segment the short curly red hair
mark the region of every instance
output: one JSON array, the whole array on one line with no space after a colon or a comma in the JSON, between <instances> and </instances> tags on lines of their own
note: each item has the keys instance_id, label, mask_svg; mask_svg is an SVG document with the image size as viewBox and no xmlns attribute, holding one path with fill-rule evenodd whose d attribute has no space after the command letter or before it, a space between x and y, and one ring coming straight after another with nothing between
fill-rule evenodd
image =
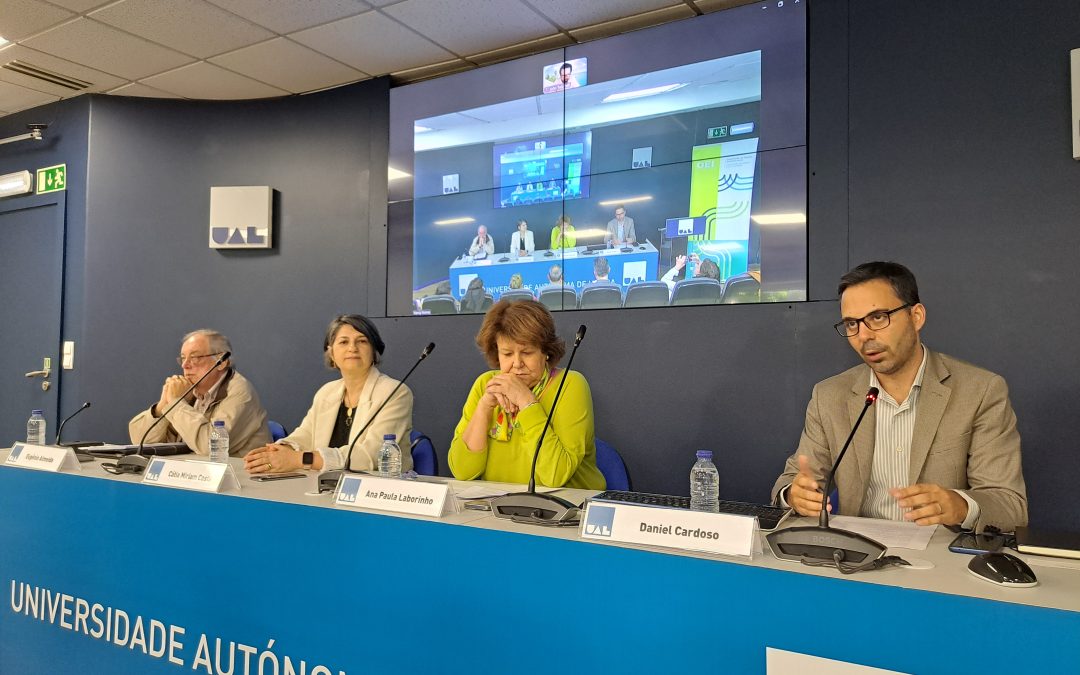
<instances>
[{"instance_id":1,"label":"short curly red hair","mask_svg":"<svg viewBox=\"0 0 1080 675\"><path fill-rule=\"evenodd\" d=\"M476 337L476 343L491 367L498 368L499 364L497 338L500 336L522 344L536 345L547 357L550 365L555 366L566 353L566 342L557 335L552 315L544 305L534 300L523 299L521 300L501 300L493 305L487 312L479 332Z\"/></svg>"}]
</instances>

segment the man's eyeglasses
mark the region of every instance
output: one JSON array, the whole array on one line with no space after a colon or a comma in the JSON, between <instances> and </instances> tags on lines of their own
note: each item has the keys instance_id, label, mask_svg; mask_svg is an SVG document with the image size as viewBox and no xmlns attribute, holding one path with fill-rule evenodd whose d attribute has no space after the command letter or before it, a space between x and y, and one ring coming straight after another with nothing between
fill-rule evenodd
<instances>
[{"instance_id":1,"label":"man's eyeglasses","mask_svg":"<svg viewBox=\"0 0 1080 675\"><path fill-rule=\"evenodd\" d=\"M219 356L225 352L219 352L210 354L198 355L193 354L186 357L181 355L181 356L176 357L176 362L182 367L186 361L190 361L194 366L204 362L207 359L218 356Z\"/></svg>"},{"instance_id":2,"label":"man's eyeglasses","mask_svg":"<svg viewBox=\"0 0 1080 675\"><path fill-rule=\"evenodd\" d=\"M861 318L844 319L833 325L838 334L843 337L852 337L858 335L860 323L864 324L869 330L874 331L882 330L890 325L891 321L891 315L897 312L910 307L910 304L905 304L894 309L886 311L882 310L873 312Z\"/></svg>"}]
</instances>

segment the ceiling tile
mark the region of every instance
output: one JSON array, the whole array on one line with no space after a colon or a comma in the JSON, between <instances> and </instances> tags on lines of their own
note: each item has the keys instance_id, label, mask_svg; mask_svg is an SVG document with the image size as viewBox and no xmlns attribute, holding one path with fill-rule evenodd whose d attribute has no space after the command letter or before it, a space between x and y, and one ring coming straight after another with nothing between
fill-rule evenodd
<instances>
[{"instance_id":1,"label":"ceiling tile","mask_svg":"<svg viewBox=\"0 0 1080 675\"><path fill-rule=\"evenodd\" d=\"M82 13L94 8L100 7L116 0L48 0L52 4L62 6L72 11Z\"/></svg>"},{"instance_id":2,"label":"ceiling tile","mask_svg":"<svg viewBox=\"0 0 1080 675\"><path fill-rule=\"evenodd\" d=\"M563 29L577 28L675 5L686 5L679 0L591 0L585 3L578 0L526 0L526 2Z\"/></svg>"},{"instance_id":3,"label":"ceiling tile","mask_svg":"<svg viewBox=\"0 0 1080 675\"><path fill-rule=\"evenodd\" d=\"M38 91L5 81L0 80L0 108L12 112L29 108L59 100L60 97Z\"/></svg>"},{"instance_id":4,"label":"ceiling tile","mask_svg":"<svg viewBox=\"0 0 1080 675\"><path fill-rule=\"evenodd\" d=\"M280 0L209 0L215 4L247 19L282 34L293 32L326 23L369 10L371 6L360 0L305 0L301 2L287 2Z\"/></svg>"},{"instance_id":5,"label":"ceiling tile","mask_svg":"<svg viewBox=\"0 0 1080 675\"><path fill-rule=\"evenodd\" d=\"M46 29L74 16L71 12L34 0L3 0L0 4L0 35L7 40L13 42Z\"/></svg>"},{"instance_id":6,"label":"ceiling tile","mask_svg":"<svg viewBox=\"0 0 1080 675\"><path fill-rule=\"evenodd\" d=\"M90 17L152 41L200 58L216 55L271 38L274 34L203 0L124 0L91 13Z\"/></svg>"},{"instance_id":7,"label":"ceiling tile","mask_svg":"<svg viewBox=\"0 0 1080 675\"><path fill-rule=\"evenodd\" d=\"M176 98L175 94L167 92L137 82L127 84L106 92L111 95L130 96L149 98Z\"/></svg>"},{"instance_id":8,"label":"ceiling tile","mask_svg":"<svg viewBox=\"0 0 1080 675\"><path fill-rule=\"evenodd\" d=\"M446 48L458 54L476 53L504 47L519 42L536 39L557 32L557 28L537 13L517 0L406 0L381 10Z\"/></svg>"},{"instance_id":9,"label":"ceiling tile","mask_svg":"<svg viewBox=\"0 0 1080 675\"><path fill-rule=\"evenodd\" d=\"M31 48L49 53L109 73L132 80L141 78L189 63L194 59L177 52L148 42L88 19L82 18L60 26L28 40L22 44Z\"/></svg>"},{"instance_id":10,"label":"ceiling tile","mask_svg":"<svg viewBox=\"0 0 1080 675\"><path fill-rule=\"evenodd\" d=\"M375 11L366 13L307 30L292 34L290 38L362 71L376 76L453 59L454 55L403 27L398 23Z\"/></svg>"},{"instance_id":11,"label":"ceiling tile","mask_svg":"<svg viewBox=\"0 0 1080 675\"><path fill-rule=\"evenodd\" d=\"M212 58L211 62L231 70L294 93L303 93L368 78L367 74L349 67L285 38L277 38L224 55Z\"/></svg>"},{"instance_id":12,"label":"ceiling tile","mask_svg":"<svg viewBox=\"0 0 1080 675\"><path fill-rule=\"evenodd\" d=\"M689 6L682 4L597 24L580 29L573 29L569 31L572 37L581 42L587 41L652 26L692 17L697 15Z\"/></svg>"},{"instance_id":13,"label":"ceiling tile","mask_svg":"<svg viewBox=\"0 0 1080 675\"><path fill-rule=\"evenodd\" d=\"M203 99L230 100L273 97L287 95L288 92L256 81L206 62L198 62L179 69L142 79L142 83L186 98Z\"/></svg>"},{"instance_id":14,"label":"ceiling tile","mask_svg":"<svg viewBox=\"0 0 1080 675\"><path fill-rule=\"evenodd\" d=\"M15 60L71 78L88 82L92 85L80 93L88 93L105 91L123 84L127 80L35 50L19 45L10 45L0 50L0 63L6 63ZM15 73L0 71L9 74L9 80L18 83L18 78L25 78L27 86L63 96L76 95L71 90L47 83ZM40 83L40 87L30 83Z\"/></svg>"}]
</instances>

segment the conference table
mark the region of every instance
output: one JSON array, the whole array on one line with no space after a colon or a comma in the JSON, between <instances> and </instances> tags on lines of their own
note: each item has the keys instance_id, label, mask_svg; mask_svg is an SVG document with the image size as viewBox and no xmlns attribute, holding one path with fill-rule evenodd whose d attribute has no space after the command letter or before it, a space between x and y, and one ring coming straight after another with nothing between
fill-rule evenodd
<instances>
[{"instance_id":1,"label":"conference table","mask_svg":"<svg viewBox=\"0 0 1080 675\"><path fill-rule=\"evenodd\" d=\"M513 253L495 253L480 259L464 256L454 260L449 269L449 280L453 294L460 301L472 279L479 277L497 301L502 292L508 289L511 275L521 274L524 288L536 292L549 281L548 272L552 266L561 266L565 284L577 291L594 281L594 263L600 256L609 262L609 279L625 289L632 283L657 279L659 252L651 242L646 241L627 248L597 248L593 250L585 246L553 250L536 250L531 256L519 257Z\"/></svg>"},{"instance_id":2,"label":"conference table","mask_svg":"<svg viewBox=\"0 0 1080 675\"><path fill-rule=\"evenodd\" d=\"M241 487L215 494L141 484L139 476L107 474L98 460L66 473L48 473L1 465L8 451L0 451L0 571L6 589L0 620L0 673L303 673L307 675L379 673L851 673L892 671L905 673L1076 672L1080 658L1080 562L1027 556L1041 581L1034 589L1010 589L983 582L966 571L968 556L948 552L951 533L939 528L926 550L893 552L933 563L933 569L894 568L851 575L778 560L766 550L746 560L583 539L580 530L537 527L494 518L490 512L461 509L438 518L334 508L331 496L315 494L316 477L260 484L247 479L240 460L232 459ZM577 503L592 492L564 489L557 493ZM452 491L474 485L450 481Z\"/></svg>"}]
</instances>

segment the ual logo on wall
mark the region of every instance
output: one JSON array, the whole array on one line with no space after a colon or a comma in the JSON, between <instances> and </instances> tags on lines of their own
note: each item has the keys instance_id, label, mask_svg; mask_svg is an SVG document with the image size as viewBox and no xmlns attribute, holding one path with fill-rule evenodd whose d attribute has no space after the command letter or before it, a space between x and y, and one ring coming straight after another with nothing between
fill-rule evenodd
<instances>
[{"instance_id":1,"label":"ual logo on wall","mask_svg":"<svg viewBox=\"0 0 1080 675\"><path fill-rule=\"evenodd\" d=\"M209 248L220 249L271 248L272 216L272 188L268 186L236 186L234 187L211 187L209 233Z\"/></svg>"}]
</instances>

